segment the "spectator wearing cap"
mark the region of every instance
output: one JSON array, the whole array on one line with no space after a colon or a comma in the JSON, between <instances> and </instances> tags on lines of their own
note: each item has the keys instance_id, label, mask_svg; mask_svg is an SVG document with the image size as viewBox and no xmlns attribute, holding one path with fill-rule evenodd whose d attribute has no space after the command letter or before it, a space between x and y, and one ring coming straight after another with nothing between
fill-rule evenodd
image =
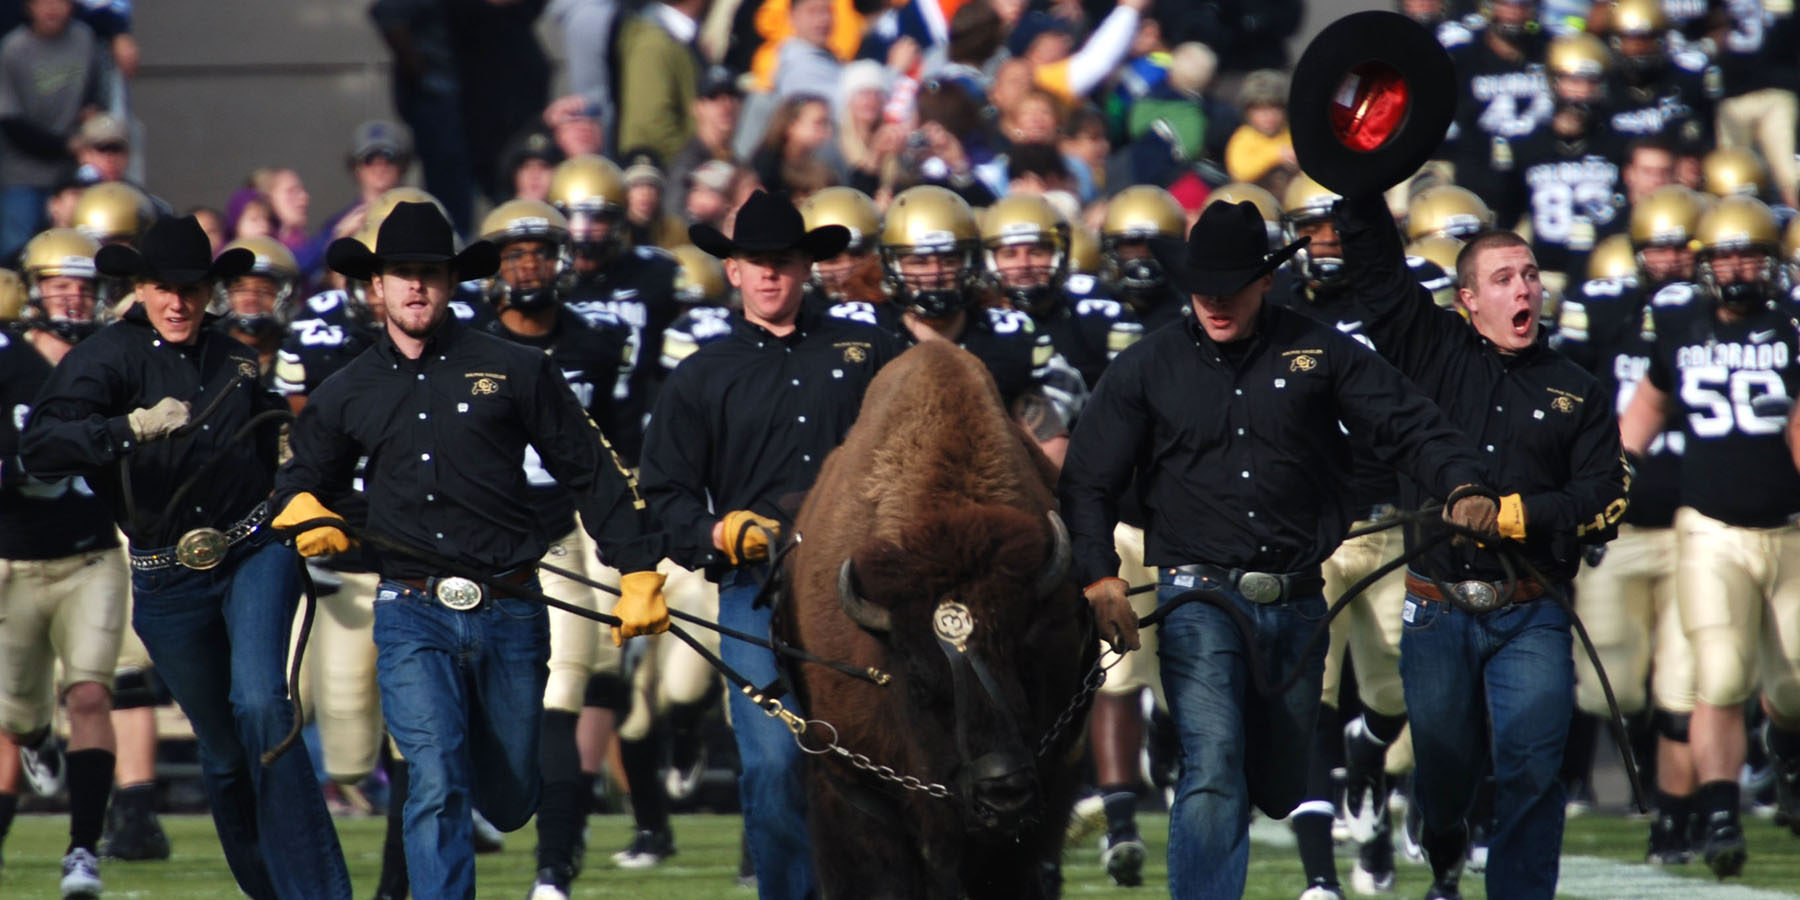
<instances>
[{"instance_id":1,"label":"spectator wearing cap","mask_svg":"<svg viewBox=\"0 0 1800 900\"><path fill-rule=\"evenodd\" d=\"M511 188L513 199L546 201L555 168L564 158L551 136L546 132L534 129L521 133L509 144L502 157L501 170Z\"/></svg>"},{"instance_id":2,"label":"spectator wearing cap","mask_svg":"<svg viewBox=\"0 0 1800 900\"><path fill-rule=\"evenodd\" d=\"M125 180L131 157L131 148L128 130L120 120L109 114L102 113L90 117L83 123L74 140L75 155L78 166L77 177L88 183L95 183Z\"/></svg>"},{"instance_id":3,"label":"spectator wearing cap","mask_svg":"<svg viewBox=\"0 0 1800 900\"><path fill-rule=\"evenodd\" d=\"M621 49L619 104L618 147L648 147L664 158L671 158L692 138L695 128L690 102L698 93L699 63L693 44L698 31L698 20L710 0L671 0L665 3L653 3L622 25L617 46Z\"/></svg>"},{"instance_id":4,"label":"spectator wearing cap","mask_svg":"<svg viewBox=\"0 0 1800 900\"><path fill-rule=\"evenodd\" d=\"M839 85L837 120L837 144L845 164L847 184L873 197L885 189L891 190L899 175L898 156L904 146L908 132L906 125L888 120L884 113L888 98L889 73L886 68L873 60L859 60L845 67Z\"/></svg>"},{"instance_id":5,"label":"spectator wearing cap","mask_svg":"<svg viewBox=\"0 0 1800 900\"><path fill-rule=\"evenodd\" d=\"M835 156L830 108L826 100L816 95L797 95L782 102L771 119L762 142L750 158L751 166L766 189L772 192L790 191L786 175L789 170L817 157Z\"/></svg>"},{"instance_id":6,"label":"spectator wearing cap","mask_svg":"<svg viewBox=\"0 0 1800 900\"><path fill-rule=\"evenodd\" d=\"M105 104L98 66L100 47L90 27L72 20L73 4L68 0L26 0L27 23L0 39L0 180L0 261L10 260L41 226L50 189L71 161L70 144L82 120Z\"/></svg>"},{"instance_id":7,"label":"spectator wearing cap","mask_svg":"<svg viewBox=\"0 0 1800 900\"><path fill-rule=\"evenodd\" d=\"M632 244L636 246L652 246L668 249L688 243L685 226L662 208L665 179L658 160L653 153L640 149L627 154L623 177L626 189L626 220Z\"/></svg>"},{"instance_id":8,"label":"spectator wearing cap","mask_svg":"<svg viewBox=\"0 0 1800 900\"><path fill-rule=\"evenodd\" d=\"M814 94L834 92L842 65L828 46L833 24L833 0L793 0L790 9L790 18L793 34L782 43L775 73L774 93L779 98L784 99L803 93Z\"/></svg>"},{"instance_id":9,"label":"spectator wearing cap","mask_svg":"<svg viewBox=\"0 0 1800 900\"><path fill-rule=\"evenodd\" d=\"M361 229L367 209L384 193L399 185L411 161L411 140L404 126L385 120L371 120L358 125L352 134L345 165L356 185L357 195L354 200L323 221L303 248L295 251L296 260L304 279L309 280L322 269L326 247L334 238L349 236ZM236 229L239 218L232 209L237 201L236 195L227 208L227 221Z\"/></svg>"},{"instance_id":10,"label":"spectator wearing cap","mask_svg":"<svg viewBox=\"0 0 1800 900\"><path fill-rule=\"evenodd\" d=\"M695 126L694 135L670 160L668 171L669 182L677 189L666 191L665 204L672 213L680 214L685 204L685 192L689 174L708 160L737 161L732 146L739 124L743 97L736 73L723 65L714 65L705 70L700 79L697 95L690 105Z\"/></svg>"},{"instance_id":11,"label":"spectator wearing cap","mask_svg":"<svg viewBox=\"0 0 1800 900\"><path fill-rule=\"evenodd\" d=\"M1240 104L1244 111L1245 123L1234 132L1226 148L1225 159L1227 172L1233 181L1260 184L1279 170L1298 171L1286 114L1288 79L1282 72L1268 69L1253 72L1245 79L1240 94Z\"/></svg>"}]
</instances>

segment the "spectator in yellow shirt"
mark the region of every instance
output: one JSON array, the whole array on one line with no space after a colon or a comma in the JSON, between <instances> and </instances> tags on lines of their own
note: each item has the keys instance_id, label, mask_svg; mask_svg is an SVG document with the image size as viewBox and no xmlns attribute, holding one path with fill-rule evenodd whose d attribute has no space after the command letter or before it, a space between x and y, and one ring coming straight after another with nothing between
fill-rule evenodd
<instances>
[{"instance_id":1,"label":"spectator in yellow shirt","mask_svg":"<svg viewBox=\"0 0 1800 900\"><path fill-rule=\"evenodd\" d=\"M1286 115L1288 80L1286 75L1276 70L1267 69L1254 72L1246 77L1239 98L1246 122L1235 131L1226 146L1225 161L1227 172L1233 181L1259 184L1283 169L1298 171Z\"/></svg>"}]
</instances>

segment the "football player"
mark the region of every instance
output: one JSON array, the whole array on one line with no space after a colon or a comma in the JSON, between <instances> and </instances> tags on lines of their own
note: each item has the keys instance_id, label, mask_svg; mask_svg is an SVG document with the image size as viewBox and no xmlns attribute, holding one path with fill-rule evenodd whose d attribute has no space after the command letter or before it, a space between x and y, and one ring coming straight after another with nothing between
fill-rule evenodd
<instances>
[{"instance_id":1,"label":"football player","mask_svg":"<svg viewBox=\"0 0 1800 900\"><path fill-rule=\"evenodd\" d=\"M838 224L850 230L851 239L845 250L836 257L813 264L813 276L808 286L809 302L823 306L847 302L883 303L886 299L882 287L882 270L880 257L876 251L881 224L881 217L872 200L860 191L849 187L833 186L814 193L798 205L807 229Z\"/></svg>"},{"instance_id":2,"label":"football player","mask_svg":"<svg viewBox=\"0 0 1800 900\"><path fill-rule=\"evenodd\" d=\"M1609 123L1613 131L1623 136L1661 136L1689 147L1707 147L1713 143L1714 107L1722 92L1721 73L1698 48L1674 49L1668 16L1663 0L1613 0L1606 23L1608 42L1619 63L1609 82Z\"/></svg>"},{"instance_id":3,"label":"football player","mask_svg":"<svg viewBox=\"0 0 1800 900\"><path fill-rule=\"evenodd\" d=\"M1149 247L1151 240L1161 238L1179 240L1186 238L1186 217L1179 203L1164 189L1149 185L1136 185L1123 189L1108 202L1101 230L1101 279L1110 289L1113 297L1125 301L1148 333L1189 314L1187 301L1173 289Z\"/></svg>"},{"instance_id":4,"label":"football player","mask_svg":"<svg viewBox=\"0 0 1800 900\"><path fill-rule=\"evenodd\" d=\"M1511 148L1509 142L1522 137L1549 120L1555 106L1543 68L1546 40L1537 23L1537 0L1485 0L1481 5L1482 20L1465 41L1450 49L1459 81L1453 154L1458 183L1485 197L1502 197Z\"/></svg>"},{"instance_id":5,"label":"football player","mask_svg":"<svg viewBox=\"0 0 1800 900\"><path fill-rule=\"evenodd\" d=\"M1746 755L1744 705L1759 682L1768 723L1760 736L1777 772L1778 822L1800 831L1800 640L1800 508L1800 473L1789 441L1796 429L1792 400L1800 389L1800 326L1783 302L1788 290L1774 217L1766 205L1751 197L1730 196L1704 215L1697 229L1696 282L1671 284L1652 299L1656 336L1647 379L1638 386L1620 422L1627 451L1644 457L1668 422L1677 425L1684 438L1677 514L1677 601L1694 656L1696 702L1688 731L1699 783L1693 799L1703 858L1719 878L1740 873L1748 850L1739 815L1739 771Z\"/></svg>"},{"instance_id":6,"label":"football player","mask_svg":"<svg viewBox=\"0 0 1800 900\"><path fill-rule=\"evenodd\" d=\"M255 262L250 272L219 286L214 308L222 317L221 325L235 338L258 351L263 373L270 374L286 332L286 324L292 312L288 302L296 287L299 271L294 255L281 242L269 237L250 237L231 242L224 249L243 247L255 254Z\"/></svg>"}]
</instances>

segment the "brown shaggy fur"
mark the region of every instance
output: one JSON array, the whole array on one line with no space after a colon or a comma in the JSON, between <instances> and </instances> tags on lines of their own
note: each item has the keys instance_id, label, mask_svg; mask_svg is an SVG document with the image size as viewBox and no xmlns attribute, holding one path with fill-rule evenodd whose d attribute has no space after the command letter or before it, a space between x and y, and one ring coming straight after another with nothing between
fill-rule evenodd
<instances>
[{"instance_id":1,"label":"brown shaggy fur","mask_svg":"<svg viewBox=\"0 0 1800 900\"><path fill-rule=\"evenodd\" d=\"M1044 514L1054 508L1054 470L1035 445L1007 416L991 378L979 360L948 342L919 344L885 367L868 389L858 421L826 462L795 524L802 540L789 559L792 599L786 630L792 640L823 657L888 670L895 682L882 688L810 665L798 668L796 689L807 716L832 723L842 745L902 772L952 787L960 765L947 666L930 627L931 612L945 596L969 606L976 624L969 647L1009 684L1007 699L1029 713L1013 734L1009 717L982 710L962 717L974 755L1029 743L1029 751L1074 693L1093 658L1078 591L1069 583L1041 599L1029 590L1045 564L1051 535ZM1074 786L1070 756L1085 729L1077 722L1039 765L1040 819L1001 841L970 831L965 795L946 801L895 791L835 759L815 759L809 770L808 793L820 890L824 898L1042 897L1036 862L1057 857ZM838 606L836 582L839 565L852 557L862 593L890 609L896 626L878 637L853 624Z\"/></svg>"}]
</instances>

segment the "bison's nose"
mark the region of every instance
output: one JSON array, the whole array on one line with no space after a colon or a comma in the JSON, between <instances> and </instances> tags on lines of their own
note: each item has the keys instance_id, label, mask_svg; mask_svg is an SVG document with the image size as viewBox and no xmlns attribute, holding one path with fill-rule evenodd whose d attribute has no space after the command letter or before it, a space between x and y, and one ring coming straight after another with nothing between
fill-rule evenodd
<instances>
[{"instance_id":1,"label":"bison's nose","mask_svg":"<svg viewBox=\"0 0 1800 900\"><path fill-rule=\"evenodd\" d=\"M973 766L975 800L994 813L1009 814L1024 811L1035 799L1035 771L1031 758L1022 753L1003 751L988 754L976 760Z\"/></svg>"}]
</instances>

